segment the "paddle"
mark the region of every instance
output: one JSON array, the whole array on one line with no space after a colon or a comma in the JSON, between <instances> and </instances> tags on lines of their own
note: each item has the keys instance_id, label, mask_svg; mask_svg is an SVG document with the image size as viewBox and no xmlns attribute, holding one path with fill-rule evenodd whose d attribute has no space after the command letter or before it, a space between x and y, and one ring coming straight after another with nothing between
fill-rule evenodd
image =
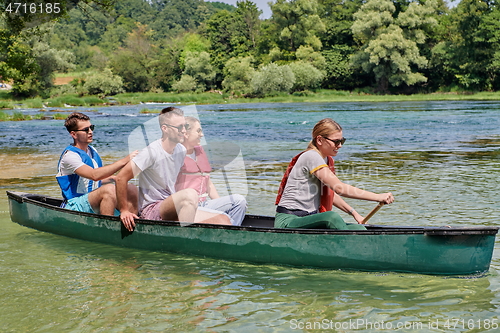
<instances>
[{"instance_id":1,"label":"paddle","mask_svg":"<svg viewBox=\"0 0 500 333\"><path fill-rule=\"evenodd\" d=\"M364 219L361 224L366 224L369 219L385 204L381 202L376 206L376 207L372 209L372 210Z\"/></svg>"}]
</instances>

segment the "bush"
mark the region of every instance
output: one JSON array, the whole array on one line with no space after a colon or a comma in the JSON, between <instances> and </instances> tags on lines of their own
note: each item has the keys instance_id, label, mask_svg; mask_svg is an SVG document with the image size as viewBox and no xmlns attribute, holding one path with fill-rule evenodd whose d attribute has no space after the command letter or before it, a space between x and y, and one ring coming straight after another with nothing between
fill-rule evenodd
<instances>
[{"instance_id":1,"label":"bush","mask_svg":"<svg viewBox=\"0 0 500 333\"><path fill-rule=\"evenodd\" d=\"M245 94L251 92L251 82L255 72L254 68L250 65L253 60L253 57L249 56L244 58L231 58L226 64L224 70L224 75L225 77L222 83L224 90L237 93L241 93Z\"/></svg>"},{"instance_id":2,"label":"bush","mask_svg":"<svg viewBox=\"0 0 500 333\"><path fill-rule=\"evenodd\" d=\"M324 56L319 52L315 52L313 48L309 46L300 46L296 52L296 56L297 60L307 62L311 64L316 68L322 70L326 69L326 60Z\"/></svg>"},{"instance_id":3,"label":"bush","mask_svg":"<svg viewBox=\"0 0 500 333\"><path fill-rule=\"evenodd\" d=\"M85 78L85 82L82 87L92 95L114 95L118 93L124 92L123 85L123 81L121 77L117 75L114 75L110 69L105 69L101 72L89 75Z\"/></svg>"},{"instance_id":4,"label":"bush","mask_svg":"<svg viewBox=\"0 0 500 333\"><path fill-rule=\"evenodd\" d=\"M91 105L89 106L96 105L100 105L104 103L105 101L97 97L93 96L85 96L87 97L82 97L82 101L83 100L85 105Z\"/></svg>"},{"instance_id":5,"label":"bush","mask_svg":"<svg viewBox=\"0 0 500 333\"><path fill-rule=\"evenodd\" d=\"M8 101L1 101L0 99L0 109L3 108L8 109L12 109L13 107L13 106L12 102Z\"/></svg>"},{"instance_id":6,"label":"bush","mask_svg":"<svg viewBox=\"0 0 500 333\"><path fill-rule=\"evenodd\" d=\"M34 98L32 99L28 99L23 102L24 106L28 108L42 108L43 106L43 100L40 98Z\"/></svg>"},{"instance_id":7,"label":"bush","mask_svg":"<svg viewBox=\"0 0 500 333\"><path fill-rule=\"evenodd\" d=\"M18 111L14 111L11 116L11 121L21 121L30 119L32 118L28 115L24 115L22 112Z\"/></svg>"},{"instance_id":8,"label":"bush","mask_svg":"<svg viewBox=\"0 0 500 333\"><path fill-rule=\"evenodd\" d=\"M257 71L252 80L251 84L253 92L258 95L275 95L281 92L289 92L292 88L295 82L295 78L294 74L288 65L279 66L274 63L270 63Z\"/></svg>"},{"instance_id":9,"label":"bush","mask_svg":"<svg viewBox=\"0 0 500 333\"><path fill-rule=\"evenodd\" d=\"M160 113L160 110L154 109L143 108L138 112L141 114L147 114L156 113Z\"/></svg>"},{"instance_id":10,"label":"bush","mask_svg":"<svg viewBox=\"0 0 500 333\"><path fill-rule=\"evenodd\" d=\"M172 86L172 90L178 92L191 92L197 90L198 86L196 79L189 75L185 74L184 74L179 81L175 82Z\"/></svg>"},{"instance_id":11,"label":"bush","mask_svg":"<svg viewBox=\"0 0 500 333\"><path fill-rule=\"evenodd\" d=\"M210 54L206 52L194 53L188 52L185 62L185 68L182 76L188 75L194 78L197 83L198 89L205 90L206 87L210 87L216 75L216 71L211 64L210 58Z\"/></svg>"},{"instance_id":12,"label":"bush","mask_svg":"<svg viewBox=\"0 0 500 333\"><path fill-rule=\"evenodd\" d=\"M302 61L296 61L289 65L295 77L295 83L293 87L294 91L301 91L311 89L319 88L324 78L324 74L310 63Z\"/></svg>"},{"instance_id":13,"label":"bush","mask_svg":"<svg viewBox=\"0 0 500 333\"><path fill-rule=\"evenodd\" d=\"M6 112L2 111L0 111L0 121L8 121L10 117L9 116Z\"/></svg>"},{"instance_id":14,"label":"bush","mask_svg":"<svg viewBox=\"0 0 500 333\"><path fill-rule=\"evenodd\" d=\"M78 93L77 88L77 84L73 84L73 80L72 83L62 85L52 88L51 93L51 97L56 97L65 95L70 94L76 94Z\"/></svg>"},{"instance_id":15,"label":"bush","mask_svg":"<svg viewBox=\"0 0 500 333\"><path fill-rule=\"evenodd\" d=\"M67 115L60 113L56 113L52 115L55 120L65 120L67 117Z\"/></svg>"}]
</instances>

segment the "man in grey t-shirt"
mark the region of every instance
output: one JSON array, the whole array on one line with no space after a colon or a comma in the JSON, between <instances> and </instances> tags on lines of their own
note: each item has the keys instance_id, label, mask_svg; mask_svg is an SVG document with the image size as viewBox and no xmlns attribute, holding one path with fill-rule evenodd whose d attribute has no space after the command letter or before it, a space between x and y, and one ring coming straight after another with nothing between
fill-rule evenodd
<instances>
[{"instance_id":1,"label":"man in grey t-shirt","mask_svg":"<svg viewBox=\"0 0 500 333\"><path fill-rule=\"evenodd\" d=\"M210 212L198 210L198 193L193 189L184 189L175 193L175 181L184 161L186 150L182 144L185 136L187 126L182 109L169 107L162 110L159 119L162 137L145 148L119 172L116 178L116 189L121 221L128 230L132 231L135 226L135 220L139 216L127 210L125 203L125 184L136 175L139 181L139 213L142 219L169 220L187 222L199 222L219 224L231 224L227 216Z\"/></svg>"}]
</instances>

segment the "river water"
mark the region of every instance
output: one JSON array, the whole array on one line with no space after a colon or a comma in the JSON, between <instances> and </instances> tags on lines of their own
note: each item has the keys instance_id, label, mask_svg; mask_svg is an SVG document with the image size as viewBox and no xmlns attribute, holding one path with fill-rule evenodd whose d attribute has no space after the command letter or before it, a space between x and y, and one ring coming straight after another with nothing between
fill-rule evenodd
<instances>
[{"instance_id":1,"label":"river water","mask_svg":"<svg viewBox=\"0 0 500 333\"><path fill-rule=\"evenodd\" d=\"M500 247L497 239L490 270L482 275L449 277L399 273L338 271L250 264L121 248L66 238L25 228L10 222L6 195L0 196L0 332L293 332L323 331L354 332L497 332L500 324ZM284 169L291 158L307 146L312 128L319 119L331 117L342 125L347 140L336 159L337 174L344 182L375 192L393 191L397 202L381 209L370 221L375 224L433 226L452 226L497 225L499 220L500 154L500 102L438 102L255 104L190 106L185 110L200 117L216 170L214 180L221 192L230 191L246 194L249 203L248 212L252 214L273 215L275 194ZM33 120L17 122L0 122L0 191L12 190L60 196L54 177L59 154L71 141L60 120ZM142 114L141 109L159 110L167 105L144 105L70 109L88 113L96 127L94 143L106 163L119 159L142 142L131 134L143 125L155 123L157 114ZM348 200L362 214L368 213L376 203ZM39 110L20 110L27 114L37 114Z\"/></svg>"}]
</instances>

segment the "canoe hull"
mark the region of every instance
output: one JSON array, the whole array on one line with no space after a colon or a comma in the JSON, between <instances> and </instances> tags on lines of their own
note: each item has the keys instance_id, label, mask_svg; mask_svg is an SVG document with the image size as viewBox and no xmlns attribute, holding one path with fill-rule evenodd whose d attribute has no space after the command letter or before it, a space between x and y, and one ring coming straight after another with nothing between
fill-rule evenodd
<instances>
[{"instance_id":1,"label":"canoe hull","mask_svg":"<svg viewBox=\"0 0 500 333\"><path fill-rule=\"evenodd\" d=\"M114 217L75 212L51 206L10 192L9 203L12 221L24 226L51 233L84 240L131 248L194 255L235 261L333 269L373 271L393 271L429 274L462 275L488 271L491 260L497 228L486 232L455 232L451 230L446 234L431 231L422 233L422 228L394 229L379 228L372 231L361 232L345 231L339 232L311 230L292 230L256 227L240 227L192 224L182 225L176 222L164 222L139 220L134 231L130 233L123 227L118 218Z\"/></svg>"}]
</instances>

